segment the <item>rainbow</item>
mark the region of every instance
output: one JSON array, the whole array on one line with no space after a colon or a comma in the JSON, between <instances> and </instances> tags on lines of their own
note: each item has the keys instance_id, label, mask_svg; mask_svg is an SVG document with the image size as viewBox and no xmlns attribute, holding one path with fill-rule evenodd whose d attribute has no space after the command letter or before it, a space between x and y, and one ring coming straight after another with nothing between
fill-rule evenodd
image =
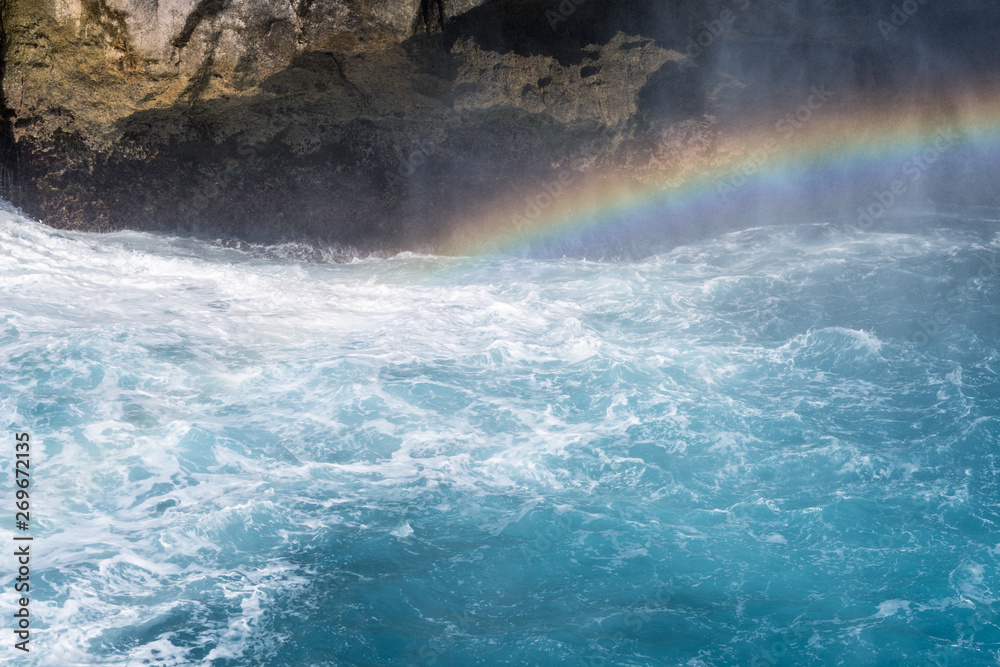
<instances>
[{"instance_id":1,"label":"rainbow","mask_svg":"<svg viewBox=\"0 0 1000 667\"><path fill-rule=\"evenodd\" d=\"M743 215L751 194L771 200L791 199L818 183L870 193L850 214L862 226L884 214L932 169L938 158L959 146L977 151L995 151L1000 141L1000 98L966 98L949 98L948 109L935 111L919 104L904 108L865 108L822 114L822 110L798 125L765 122L744 130L717 134L724 148L637 169L576 174L562 173L528 193L521 192L456 231L441 249L446 254L464 255L517 252L520 248L585 234L593 238L618 236L637 231L650 232L710 215Z\"/></svg>"}]
</instances>

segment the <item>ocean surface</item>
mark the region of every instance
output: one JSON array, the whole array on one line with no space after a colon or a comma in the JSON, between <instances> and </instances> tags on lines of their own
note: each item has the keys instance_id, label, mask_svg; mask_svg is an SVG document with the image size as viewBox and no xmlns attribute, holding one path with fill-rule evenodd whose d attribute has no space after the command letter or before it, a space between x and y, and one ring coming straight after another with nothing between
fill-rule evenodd
<instances>
[{"instance_id":1,"label":"ocean surface","mask_svg":"<svg viewBox=\"0 0 1000 667\"><path fill-rule=\"evenodd\" d=\"M1000 652L1000 214L984 209L903 214L879 228L851 229L823 220L750 228L631 258L398 256L329 263L321 250L293 244L262 247L130 232L99 235L54 231L6 209L0 212L0 493L3 505L0 657L16 665L585 665L996 665ZM13 650L14 434L32 435L31 653Z\"/></svg>"}]
</instances>

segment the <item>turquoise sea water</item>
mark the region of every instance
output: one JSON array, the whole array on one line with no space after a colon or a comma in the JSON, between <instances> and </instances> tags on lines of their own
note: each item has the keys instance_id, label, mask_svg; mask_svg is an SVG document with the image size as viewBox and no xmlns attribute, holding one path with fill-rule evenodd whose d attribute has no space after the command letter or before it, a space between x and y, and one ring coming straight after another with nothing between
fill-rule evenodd
<instances>
[{"instance_id":1,"label":"turquoise sea water","mask_svg":"<svg viewBox=\"0 0 1000 667\"><path fill-rule=\"evenodd\" d=\"M993 665L1000 655L1000 221L984 210L905 216L878 230L845 230L821 221L733 232L636 259L449 258L412 255L326 264L305 246L249 247L135 233L100 236L52 231L9 211L0 214L0 413L7 453L0 452L0 497L8 498L0 540L13 545L13 433L32 435L32 652L15 656L11 641L14 558L6 556L0 599L5 659L28 665Z\"/></svg>"}]
</instances>

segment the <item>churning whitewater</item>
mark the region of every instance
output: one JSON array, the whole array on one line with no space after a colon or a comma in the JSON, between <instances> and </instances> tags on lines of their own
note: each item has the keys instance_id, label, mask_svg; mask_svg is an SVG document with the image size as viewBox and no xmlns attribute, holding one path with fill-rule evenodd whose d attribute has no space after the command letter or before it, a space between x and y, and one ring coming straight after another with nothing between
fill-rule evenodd
<instances>
[{"instance_id":1,"label":"churning whitewater","mask_svg":"<svg viewBox=\"0 0 1000 667\"><path fill-rule=\"evenodd\" d=\"M18 657L23 665L674 665L879 664L988 665L1000 660L1000 221L984 209L906 215L873 229L846 229L824 221L738 231L634 259L397 256L326 264L305 246L252 247L130 232L94 235L55 231L6 209L0 215L0 417L5 429L0 488L12 507L14 433L32 436L32 652ZM17 599L9 554L0 601L7 635ZM7 553L16 531L9 519L0 532Z\"/></svg>"}]
</instances>

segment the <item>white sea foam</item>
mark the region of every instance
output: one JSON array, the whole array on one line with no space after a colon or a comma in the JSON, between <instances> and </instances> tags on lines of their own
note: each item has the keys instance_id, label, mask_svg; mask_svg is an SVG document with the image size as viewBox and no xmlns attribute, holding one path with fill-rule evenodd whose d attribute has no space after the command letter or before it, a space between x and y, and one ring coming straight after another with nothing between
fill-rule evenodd
<instances>
[{"instance_id":1,"label":"white sea foam","mask_svg":"<svg viewBox=\"0 0 1000 667\"><path fill-rule=\"evenodd\" d=\"M433 654L441 662L497 658L515 622L538 639L519 644L531 662L533 646L554 646L568 627L593 629L580 646L596 646L619 629L576 618L559 591L571 590L609 624L627 608L650 636L669 637L676 649L700 635L757 645L808 595L862 596L848 585L862 568L894 568L886 548L903 560L922 550L952 564L937 598L993 604L996 561L987 495L998 422L987 406L996 395L996 277L961 277L975 308L952 309L939 337L915 336L937 310L927 291L954 287L941 276L965 250L996 252L960 231L896 234L757 228L633 261L447 258L412 254L339 263L310 246L254 247L134 233L101 236L54 231L9 213L0 224L0 421L32 432L39 477L32 520L39 544L36 639L46 653L33 664L307 664L294 642L317 645L346 664L386 626L403 634L367 661L404 664ZM931 569L915 559L886 592L856 602L850 631L818 605L807 609L822 659L839 654L845 639L928 610L908 583ZM668 659L640 633L628 650L651 664ZM432 617L458 629L446 639L420 636ZM668 580L681 590L650 604L650 580ZM710 665L735 661L735 653L710 653ZM476 621L448 617L456 607L479 615ZM747 619L760 628L733 633Z\"/></svg>"}]
</instances>

